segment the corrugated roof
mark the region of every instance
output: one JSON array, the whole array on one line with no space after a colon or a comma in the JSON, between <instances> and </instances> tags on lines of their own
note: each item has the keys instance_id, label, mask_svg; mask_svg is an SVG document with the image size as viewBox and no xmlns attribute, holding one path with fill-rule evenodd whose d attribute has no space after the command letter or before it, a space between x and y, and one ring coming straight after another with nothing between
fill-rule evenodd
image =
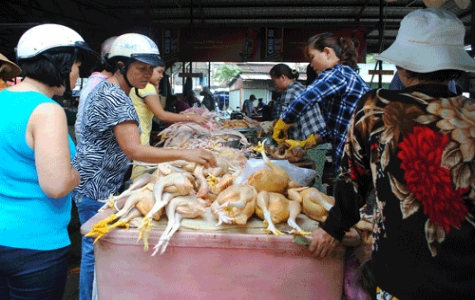
<instances>
[{"instance_id":1,"label":"corrugated roof","mask_svg":"<svg viewBox=\"0 0 475 300\"><path fill-rule=\"evenodd\" d=\"M108 37L126 32L147 32L152 28L172 27L177 28L202 28L209 31L211 36L215 27L269 27L330 29L335 28L356 28L360 26L367 28L367 47L369 53L380 52L380 36L383 36L383 49L387 48L394 40L401 20L409 12L426 7L422 0L403 0L391 1L369 0L208 0L63 0L43 0L39 1L23 0L15 1L3 1L0 10L2 18L0 25L0 50L10 58L14 58L13 50L23 32L34 25L47 22L63 24L79 31L90 45L97 47ZM453 0L447 0L442 7L456 14L467 27L466 44L470 44L475 39L471 33L473 22L473 3L464 9L459 8Z\"/></svg>"}]
</instances>

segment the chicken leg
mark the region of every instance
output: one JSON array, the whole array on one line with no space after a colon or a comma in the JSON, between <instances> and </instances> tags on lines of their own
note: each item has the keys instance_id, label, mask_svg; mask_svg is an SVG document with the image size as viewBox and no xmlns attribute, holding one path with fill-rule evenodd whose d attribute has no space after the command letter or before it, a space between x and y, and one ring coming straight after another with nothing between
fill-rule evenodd
<instances>
[{"instance_id":1,"label":"chicken leg","mask_svg":"<svg viewBox=\"0 0 475 300\"><path fill-rule=\"evenodd\" d=\"M135 179L133 183L129 186L129 188L122 192L120 195L116 196L110 195L109 199L105 200L99 200L99 202L106 202L106 204L98 210L98 212L102 212L108 207L115 207L117 212L116 202L120 200L131 195L132 192L143 187L144 186L148 183L153 181L156 179L156 175L151 174L147 173L144 173Z\"/></svg>"},{"instance_id":2,"label":"chicken leg","mask_svg":"<svg viewBox=\"0 0 475 300\"><path fill-rule=\"evenodd\" d=\"M159 240L158 244L153 248L155 249L151 256L154 256L159 250L162 255L165 251L173 234L180 228L182 218L195 218L200 216L205 213L205 202L200 200L195 196L188 195L190 196L179 196L172 199L169 203L166 208L166 214L168 218L168 223Z\"/></svg>"},{"instance_id":3,"label":"chicken leg","mask_svg":"<svg viewBox=\"0 0 475 300\"><path fill-rule=\"evenodd\" d=\"M301 235L309 235L310 233L302 230L296 223L296 219L301 212L301 204L297 201L291 201L281 194L263 191L261 191L257 196L257 200L256 215L262 219L264 219L268 226L268 227L262 231L273 233L275 235L285 235L274 226L285 221L286 221L289 226L294 229L290 233Z\"/></svg>"},{"instance_id":4,"label":"chicken leg","mask_svg":"<svg viewBox=\"0 0 475 300\"><path fill-rule=\"evenodd\" d=\"M166 206L173 197L162 197L163 192L169 188L173 195L179 195L183 196L189 194L193 190L193 186L186 176L181 173L172 173L168 175L160 178L159 178L153 187L153 191L155 203L149 213L146 214L142 220L138 228L139 232L140 232L138 240L142 238L144 239L144 250L147 251L148 249L148 237L151 230L152 225L151 220L154 214Z\"/></svg>"},{"instance_id":5,"label":"chicken leg","mask_svg":"<svg viewBox=\"0 0 475 300\"><path fill-rule=\"evenodd\" d=\"M115 218L116 222L112 221L112 225L108 222L99 221L97 224L93 225L91 230L84 236L88 237L92 237L96 236L93 243L95 243L106 234L113 229L119 227L124 227L128 230L130 220L141 215L140 211L134 208L132 208L126 215L119 219ZM109 222L110 218L107 218L105 220Z\"/></svg>"},{"instance_id":6,"label":"chicken leg","mask_svg":"<svg viewBox=\"0 0 475 300\"><path fill-rule=\"evenodd\" d=\"M317 189L313 187L304 187L300 188L294 188L288 189L288 197L293 200L298 201L302 203L302 212L312 219L321 222L325 222L326 219L330 210L334 204L334 198L325 194L321 192Z\"/></svg>"},{"instance_id":7,"label":"chicken leg","mask_svg":"<svg viewBox=\"0 0 475 300\"><path fill-rule=\"evenodd\" d=\"M110 224L116 222L122 217L128 214L130 210L134 208L135 204L148 195L147 190L150 186L146 185L138 190L134 190L130 195L125 202L123 207L115 214L114 213L104 219L99 221L94 225L93 224L91 231L85 236L96 236L96 235L101 237L108 232L111 228Z\"/></svg>"},{"instance_id":8,"label":"chicken leg","mask_svg":"<svg viewBox=\"0 0 475 300\"><path fill-rule=\"evenodd\" d=\"M247 219L255 212L257 191L254 187L247 185L236 185L238 184L230 186L220 193L216 199L211 205L211 210L213 214L218 220L217 226L221 226L223 223L230 224L246 225Z\"/></svg>"},{"instance_id":9,"label":"chicken leg","mask_svg":"<svg viewBox=\"0 0 475 300\"><path fill-rule=\"evenodd\" d=\"M287 190L289 181L291 180L289 176L286 171L282 168L272 163L268 158L265 153L265 151L261 151L262 157L267 167L271 169L262 169L249 176L246 183L256 188L257 192L263 191L272 192L283 194Z\"/></svg>"}]
</instances>

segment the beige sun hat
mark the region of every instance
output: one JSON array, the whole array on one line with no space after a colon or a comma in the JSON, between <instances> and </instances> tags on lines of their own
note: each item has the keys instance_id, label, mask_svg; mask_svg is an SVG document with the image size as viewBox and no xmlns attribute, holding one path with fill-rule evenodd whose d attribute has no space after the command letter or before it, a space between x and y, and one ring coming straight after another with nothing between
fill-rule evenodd
<instances>
[{"instance_id":1,"label":"beige sun hat","mask_svg":"<svg viewBox=\"0 0 475 300\"><path fill-rule=\"evenodd\" d=\"M5 81L11 80L11 79L16 77L21 74L21 70L19 66L11 61L6 57L2 54L0 52L0 60L1 64L0 69L0 77Z\"/></svg>"},{"instance_id":2,"label":"beige sun hat","mask_svg":"<svg viewBox=\"0 0 475 300\"><path fill-rule=\"evenodd\" d=\"M428 7L437 7L435 8L442 6L448 0L423 0L423 3ZM471 0L454 0L454 1L459 8L464 9L468 8L469 5Z\"/></svg>"},{"instance_id":3,"label":"beige sun hat","mask_svg":"<svg viewBox=\"0 0 475 300\"><path fill-rule=\"evenodd\" d=\"M450 69L475 72L475 60L469 56L464 47L464 42L465 28L463 24L453 13L437 8L427 8L413 11L403 18L395 42L386 50L379 55L374 59L385 61L414 72L425 73Z\"/></svg>"}]
</instances>

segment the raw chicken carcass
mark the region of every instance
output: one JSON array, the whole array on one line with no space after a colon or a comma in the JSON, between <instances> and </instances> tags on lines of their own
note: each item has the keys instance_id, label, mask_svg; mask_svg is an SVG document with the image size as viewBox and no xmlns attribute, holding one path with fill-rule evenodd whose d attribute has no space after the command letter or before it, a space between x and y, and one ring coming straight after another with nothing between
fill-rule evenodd
<instances>
[{"instance_id":1,"label":"raw chicken carcass","mask_svg":"<svg viewBox=\"0 0 475 300\"><path fill-rule=\"evenodd\" d=\"M170 173L172 174L162 177L158 178L156 182L153 186L153 191L155 203L151 210L145 215L140 224L138 228L139 232L139 241L142 237L144 241L144 250L147 251L148 249L148 237L151 230L152 226L151 220L153 215L165 207L171 199L173 197L162 197L163 193L166 192L171 194L174 196L184 196L190 194L193 189L193 186L187 177L187 176L182 173Z\"/></svg>"},{"instance_id":2,"label":"raw chicken carcass","mask_svg":"<svg viewBox=\"0 0 475 300\"><path fill-rule=\"evenodd\" d=\"M129 223L133 218L141 216L141 213L136 208L132 208L126 215L117 220L113 224L109 225L111 219L110 217L100 221L96 224L92 226L91 230L84 236L89 237L96 237L93 243L95 243L107 233L111 230L118 227L125 227L127 230L129 227Z\"/></svg>"},{"instance_id":3,"label":"raw chicken carcass","mask_svg":"<svg viewBox=\"0 0 475 300\"><path fill-rule=\"evenodd\" d=\"M223 190L232 185L234 180L237 176L236 174L231 174L227 173L217 180L217 182L212 184L210 187L212 193L216 195L219 195Z\"/></svg>"},{"instance_id":4,"label":"raw chicken carcass","mask_svg":"<svg viewBox=\"0 0 475 300\"><path fill-rule=\"evenodd\" d=\"M224 223L229 224L245 225L249 217L250 217L255 213L257 192L255 188L249 185L235 184L230 186L220 193L216 199L211 205L211 211L218 220L217 227Z\"/></svg>"},{"instance_id":5,"label":"raw chicken carcass","mask_svg":"<svg viewBox=\"0 0 475 300\"><path fill-rule=\"evenodd\" d=\"M154 248L153 257L159 250L162 255L165 251L173 234L178 230L181 225L181 220L184 218L190 218L188 219L196 218L204 214L206 210L206 202L192 195L187 196L179 196L172 199L168 204L166 208L166 214L168 218L168 223L159 240L158 244Z\"/></svg>"},{"instance_id":6,"label":"raw chicken carcass","mask_svg":"<svg viewBox=\"0 0 475 300\"><path fill-rule=\"evenodd\" d=\"M218 161L224 160L227 164L229 169L230 168L235 169L242 168L244 167L247 161L247 159L244 154L237 150L229 147L223 147L217 146L212 149L217 152Z\"/></svg>"},{"instance_id":7,"label":"raw chicken carcass","mask_svg":"<svg viewBox=\"0 0 475 300\"><path fill-rule=\"evenodd\" d=\"M93 225L91 231L86 234L86 236L98 236L95 241L96 241L108 232L114 228L121 226L125 226L124 218L129 215L131 211L135 209L135 207L140 201L149 202L153 202L153 194L151 190L150 184L146 184L146 185L138 189L132 189L125 194L119 195L118 197L125 197L124 195L128 197L125 202L122 208L116 213L109 216ZM161 214L161 211L158 211L154 214L154 218L158 220ZM111 195L110 203L115 203L115 201Z\"/></svg>"},{"instance_id":8,"label":"raw chicken carcass","mask_svg":"<svg viewBox=\"0 0 475 300\"><path fill-rule=\"evenodd\" d=\"M302 203L302 212L312 219L321 222L325 222L328 216L328 212L334 204L334 198L325 194L321 192L316 188L312 187L304 187L300 188L291 188L287 191L289 199L299 201Z\"/></svg>"},{"instance_id":9,"label":"raw chicken carcass","mask_svg":"<svg viewBox=\"0 0 475 300\"><path fill-rule=\"evenodd\" d=\"M311 233L303 231L297 224L296 219L301 211L301 205L299 201L291 201L281 194L270 192L262 191L257 194L256 215L267 222L268 226L264 231L267 232L271 232L275 235L285 235L275 227L275 225L286 221L289 226L293 228L292 233L302 235L308 235Z\"/></svg>"},{"instance_id":10,"label":"raw chicken carcass","mask_svg":"<svg viewBox=\"0 0 475 300\"><path fill-rule=\"evenodd\" d=\"M292 180L284 169L270 162L264 151L261 151L262 156L265 163L270 169L262 169L251 175L247 180L247 184L255 187L258 192L262 191L273 192L283 194L286 192L289 182Z\"/></svg>"},{"instance_id":11,"label":"raw chicken carcass","mask_svg":"<svg viewBox=\"0 0 475 300\"><path fill-rule=\"evenodd\" d=\"M270 153L269 154L273 159L280 160L287 160L292 163L299 162L305 160L307 156L306 151L304 150L300 147L290 148L288 145L284 144L285 145L281 145L275 146L273 145L266 148L266 153Z\"/></svg>"},{"instance_id":12,"label":"raw chicken carcass","mask_svg":"<svg viewBox=\"0 0 475 300\"><path fill-rule=\"evenodd\" d=\"M196 196L197 197L203 199L208 199L209 191L210 193L210 188L208 183L204 175L203 174L203 169L204 169L202 165L198 165L195 169L193 174L196 178L198 183L198 190Z\"/></svg>"},{"instance_id":13,"label":"raw chicken carcass","mask_svg":"<svg viewBox=\"0 0 475 300\"><path fill-rule=\"evenodd\" d=\"M114 196L111 194L109 199L105 200L99 200L99 202L107 202L104 206L99 209L99 212L103 212L107 207L115 207L116 203L120 200L130 196L133 192L141 188L150 182L154 182L158 176L155 174L144 173L137 177L131 185L119 195L118 196ZM119 210L118 208L117 211Z\"/></svg>"}]
</instances>

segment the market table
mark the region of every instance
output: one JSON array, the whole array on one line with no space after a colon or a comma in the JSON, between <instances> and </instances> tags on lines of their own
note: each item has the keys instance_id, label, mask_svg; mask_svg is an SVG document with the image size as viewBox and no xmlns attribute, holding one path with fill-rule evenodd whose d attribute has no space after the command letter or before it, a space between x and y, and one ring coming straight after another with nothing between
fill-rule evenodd
<instances>
[{"instance_id":1,"label":"market table","mask_svg":"<svg viewBox=\"0 0 475 300\"><path fill-rule=\"evenodd\" d=\"M198 219L183 220L180 230L173 236L165 253L161 255L151 256L153 249L166 225L167 219L164 215L159 222L155 222L149 239L150 249L145 253L142 241L137 241L138 231L134 226L140 222L140 217L132 220L130 229L116 229L103 236L95 245L96 270L99 299L274 299L302 299L341 300L344 268L344 247L339 248L333 255L322 260L318 260L311 256L305 247L292 243L292 235L276 236L260 232L264 227L261 220L254 216L249 219L246 226L225 225L218 228L211 212L208 208L206 213ZM89 232L93 225L111 214L112 210L108 209L98 214L81 227L81 234ZM296 220L303 229L310 231L317 227L318 223L302 215Z\"/></svg>"}]
</instances>

